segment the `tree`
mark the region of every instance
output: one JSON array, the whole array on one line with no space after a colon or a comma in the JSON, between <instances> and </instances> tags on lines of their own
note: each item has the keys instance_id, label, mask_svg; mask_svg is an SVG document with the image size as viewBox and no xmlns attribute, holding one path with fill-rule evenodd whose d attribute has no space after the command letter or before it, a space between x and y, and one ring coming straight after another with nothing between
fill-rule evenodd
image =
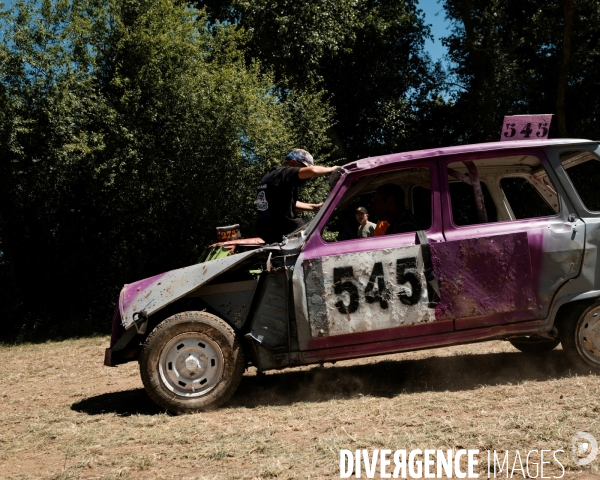
<instances>
[{"instance_id":1,"label":"tree","mask_svg":"<svg viewBox=\"0 0 600 480\"><path fill-rule=\"evenodd\" d=\"M265 170L296 145L325 156L329 150L326 132L331 123L331 113L319 94L289 92L285 97L278 95L269 76L261 73L259 64L247 66L240 53L244 35L229 25L211 25L203 13L171 0L109 0L46 0L39 2L17 2L11 10L1 11L0 23L0 206L2 334L8 338L87 333L108 328L110 314L121 284L194 262L205 245L214 241L215 225L240 222L244 233L253 234L255 187Z\"/></svg>"},{"instance_id":2,"label":"tree","mask_svg":"<svg viewBox=\"0 0 600 480\"><path fill-rule=\"evenodd\" d=\"M561 50L561 60L559 69L559 73L557 85L556 103L557 121L559 134L562 138L567 136L567 131L565 113L565 97L570 58L571 46L571 35L573 16L573 0L563 0L564 6L564 11L563 34Z\"/></svg>"},{"instance_id":3,"label":"tree","mask_svg":"<svg viewBox=\"0 0 600 480\"><path fill-rule=\"evenodd\" d=\"M594 113L600 106L600 95L593 83L599 72L598 62L594 61L600 54L600 38L594 26L600 12L600 4L594 0L582 0L578 2L567 0L555 0L542 4L529 0L516 4L491 0L445 0L444 7L449 18L453 23L453 32L444 41L449 50L453 79L457 86L454 97L457 116L456 129L464 133L459 141L464 143L499 139L503 115L534 113L556 113L551 135L592 137L596 138L600 132L598 121Z\"/></svg>"},{"instance_id":4,"label":"tree","mask_svg":"<svg viewBox=\"0 0 600 480\"><path fill-rule=\"evenodd\" d=\"M429 126L422 121L424 117L429 121L446 112L448 106L441 94L445 83L440 65L434 65L424 50L424 41L430 34L415 0L312 0L306 3L287 0L233 0L227 1L199 0L199 4L205 7L213 21L222 20L236 24L249 35L246 53L247 61L259 60L264 69L272 71L280 90L324 91L329 102L335 108L335 125L329 133L338 149L336 153L339 161L439 144L443 136L433 135Z\"/></svg>"}]
</instances>

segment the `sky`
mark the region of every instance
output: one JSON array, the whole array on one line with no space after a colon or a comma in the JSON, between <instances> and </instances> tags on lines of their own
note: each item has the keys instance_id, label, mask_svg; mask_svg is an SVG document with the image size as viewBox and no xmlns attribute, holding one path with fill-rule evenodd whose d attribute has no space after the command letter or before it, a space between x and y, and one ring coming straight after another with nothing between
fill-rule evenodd
<instances>
[{"instance_id":1,"label":"sky","mask_svg":"<svg viewBox=\"0 0 600 480\"><path fill-rule=\"evenodd\" d=\"M437 0L420 0L418 6L425 13L425 23L431 25L431 31L435 41L426 40L425 48L429 53L433 61L443 60L444 55L448 52L446 48L442 46L440 38L446 36L450 33L450 23L446 20L444 10L441 3Z\"/></svg>"}]
</instances>

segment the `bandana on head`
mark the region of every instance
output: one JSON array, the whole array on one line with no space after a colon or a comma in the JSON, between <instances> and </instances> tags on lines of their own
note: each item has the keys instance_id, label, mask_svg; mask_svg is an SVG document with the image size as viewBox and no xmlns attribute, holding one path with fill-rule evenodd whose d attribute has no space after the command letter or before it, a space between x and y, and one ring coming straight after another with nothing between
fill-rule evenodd
<instances>
[{"instance_id":1,"label":"bandana on head","mask_svg":"<svg viewBox=\"0 0 600 480\"><path fill-rule=\"evenodd\" d=\"M294 149L285 157L287 161L295 160L301 162L307 166L313 166L314 162L313 158L311 154L305 150L301 149Z\"/></svg>"}]
</instances>

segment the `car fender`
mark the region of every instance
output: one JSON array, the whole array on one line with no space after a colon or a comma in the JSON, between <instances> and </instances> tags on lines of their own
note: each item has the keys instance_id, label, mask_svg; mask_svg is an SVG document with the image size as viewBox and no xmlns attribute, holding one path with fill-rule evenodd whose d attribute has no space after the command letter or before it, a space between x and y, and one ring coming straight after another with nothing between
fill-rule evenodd
<instances>
[{"instance_id":1,"label":"car fender","mask_svg":"<svg viewBox=\"0 0 600 480\"><path fill-rule=\"evenodd\" d=\"M263 251L263 249L258 249L215 260L170 271L129 284L125 285L121 291L119 299L119 306L122 326L127 330L138 321L144 319L177 300L186 296L192 292L246 259Z\"/></svg>"}]
</instances>

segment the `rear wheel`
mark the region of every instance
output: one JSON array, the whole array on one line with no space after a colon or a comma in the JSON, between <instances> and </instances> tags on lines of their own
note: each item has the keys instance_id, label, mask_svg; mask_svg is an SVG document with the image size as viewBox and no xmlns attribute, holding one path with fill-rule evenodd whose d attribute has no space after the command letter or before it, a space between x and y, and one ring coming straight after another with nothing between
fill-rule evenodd
<instances>
[{"instance_id":1,"label":"rear wheel","mask_svg":"<svg viewBox=\"0 0 600 480\"><path fill-rule=\"evenodd\" d=\"M524 353L537 355L550 352L560 344L560 339L549 339L533 336L527 336L510 339L509 341L514 347Z\"/></svg>"},{"instance_id":2,"label":"rear wheel","mask_svg":"<svg viewBox=\"0 0 600 480\"><path fill-rule=\"evenodd\" d=\"M573 314L562 322L560 335L564 351L570 361L576 369L582 372L591 372L600 373L600 301L593 304L584 310L574 311Z\"/></svg>"},{"instance_id":3,"label":"rear wheel","mask_svg":"<svg viewBox=\"0 0 600 480\"><path fill-rule=\"evenodd\" d=\"M151 333L144 344L140 359L140 373L146 390L151 398L161 407L178 414L206 411L216 408L229 399L239 385L244 369L244 356L240 342L232 328L220 318L205 312L184 312L172 316L160 323Z\"/></svg>"}]
</instances>

